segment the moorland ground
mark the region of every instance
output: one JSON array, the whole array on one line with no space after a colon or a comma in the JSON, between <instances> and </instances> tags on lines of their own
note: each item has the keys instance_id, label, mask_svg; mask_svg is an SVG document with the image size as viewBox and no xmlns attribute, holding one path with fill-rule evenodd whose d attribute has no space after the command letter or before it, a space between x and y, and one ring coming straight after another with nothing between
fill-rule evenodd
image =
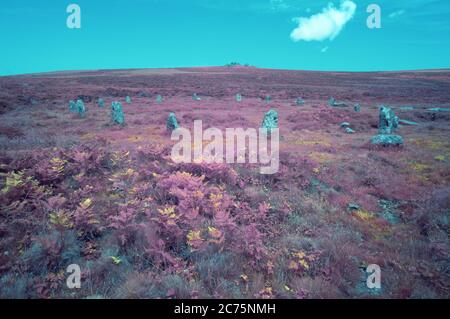
<instances>
[{"instance_id":1,"label":"moorland ground","mask_svg":"<svg viewBox=\"0 0 450 319\"><path fill-rule=\"evenodd\" d=\"M446 298L449 292L448 239L450 200L450 112L429 111L431 107L450 108L450 70L406 72L346 73L270 70L247 67L129 70L47 73L0 78L0 296L4 298L86 298L195 298L199 297L258 298ZM260 175L257 166L246 164L175 164L169 156L173 143L166 128L167 115L174 111L181 126L190 128L194 120L201 119L205 128L258 128L269 108L278 111L280 132L280 171L273 175ZM401 125L398 132L404 139L404 146L395 148L373 147L369 139L378 132L378 106L382 104L389 105L401 119L413 121L418 125ZM382 271L382 289L367 289L365 266L378 263ZM71 264L81 265L82 287L72 291L66 287L66 267ZM122 102L125 115L125 126L111 124L109 104L116 100ZM87 108L85 118L69 112L68 101L82 98ZM331 107L326 103L331 96L351 107ZM348 134L339 126L347 121L357 133ZM106 107L97 107L97 98L105 99ZM306 100L302 107L295 104L297 96ZM190 99L194 91L201 97L201 102ZM361 103L361 112L354 112L353 103ZM155 103L157 93L164 97L163 103ZM234 99L238 92L244 97L240 103ZM132 98L132 104L125 103L125 95ZM268 94L273 99L268 103L263 100Z\"/></svg>"}]
</instances>

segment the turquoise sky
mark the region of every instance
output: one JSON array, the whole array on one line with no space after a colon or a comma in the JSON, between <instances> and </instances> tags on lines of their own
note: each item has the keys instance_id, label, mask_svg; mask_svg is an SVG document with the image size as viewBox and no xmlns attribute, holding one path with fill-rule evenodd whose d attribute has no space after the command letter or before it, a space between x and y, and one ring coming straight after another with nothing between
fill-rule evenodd
<instances>
[{"instance_id":1,"label":"turquoise sky","mask_svg":"<svg viewBox=\"0 0 450 319\"><path fill-rule=\"evenodd\" d=\"M269 68L352 71L448 68L450 53L450 0L351 0L356 6L354 12L344 11L352 6L342 6L341 1L301 0L75 0L1 0L0 5L0 75L66 70L206 66L222 65L234 61ZM330 12L342 12L347 15L343 24L341 16L335 15L338 25L330 24L334 29L329 37L320 30L324 25L307 19L316 14L322 14L321 18L328 17ZM377 3L382 9L382 29L369 29L366 25L366 8L371 3ZM69 29L66 25L66 6L76 2L81 8L81 29ZM305 18L300 34L312 34L313 39L293 41L290 34L299 26L299 17ZM334 11L328 11L330 2L334 4ZM317 33L321 34L321 39L314 39Z\"/></svg>"}]
</instances>

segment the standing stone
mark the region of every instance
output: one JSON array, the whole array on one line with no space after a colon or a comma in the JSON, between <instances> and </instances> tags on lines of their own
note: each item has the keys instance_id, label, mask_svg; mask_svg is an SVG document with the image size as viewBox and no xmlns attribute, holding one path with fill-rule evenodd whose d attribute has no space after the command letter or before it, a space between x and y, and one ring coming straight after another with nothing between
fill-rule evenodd
<instances>
[{"instance_id":1,"label":"standing stone","mask_svg":"<svg viewBox=\"0 0 450 319\"><path fill-rule=\"evenodd\" d=\"M114 101L111 105L111 116L113 123L123 125L125 121L122 106L120 102Z\"/></svg>"},{"instance_id":2,"label":"standing stone","mask_svg":"<svg viewBox=\"0 0 450 319\"><path fill-rule=\"evenodd\" d=\"M175 115L173 112L171 112L168 117L166 126L169 131L172 131L180 127L179 126L179 125Z\"/></svg>"},{"instance_id":3,"label":"standing stone","mask_svg":"<svg viewBox=\"0 0 450 319\"><path fill-rule=\"evenodd\" d=\"M242 95L240 94L236 94L236 100L237 102L241 102L242 100Z\"/></svg>"},{"instance_id":4,"label":"standing stone","mask_svg":"<svg viewBox=\"0 0 450 319\"><path fill-rule=\"evenodd\" d=\"M373 145L393 146L403 145L403 139L400 135L392 134L397 130L399 121L398 117L394 113L391 108L384 106L380 107L379 122L379 134L372 137L371 142Z\"/></svg>"},{"instance_id":5,"label":"standing stone","mask_svg":"<svg viewBox=\"0 0 450 319\"><path fill-rule=\"evenodd\" d=\"M98 101L98 106L102 108L105 106L105 103L103 99L101 98L99 98Z\"/></svg>"},{"instance_id":6,"label":"standing stone","mask_svg":"<svg viewBox=\"0 0 450 319\"><path fill-rule=\"evenodd\" d=\"M161 104L163 101L163 97L162 96L158 94L156 98L156 102L157 104Z\"/></svg>"},{"instance_id":7,"label":"standing stone","mask_svg":"<svg viewBox=\"0 0 450 319\"><path fill-rule=\"evenodd\" d=\"M198 93L194 93L192 96L192 100L196 101L200 101L202 99L196 94Z\"/></svg>"},{"instance_id":8,"label":"standing stone","mask_svg":"<svg viewBox=\"0 0 450 319\"><path fill-rule=\"evenodd\" d=\"M261 126L266 133L269 132L269 133L274 129L278 128L278 113L274 110L270 109L265 115Z\"/></svg>"},{"instance_id":9,"label":"standing stone","mask_svg":"<svg viewBox=\"0 0 450 319\"><path fill-rule=\"evenodd\" d=\"M126 96L126 100L125 98L127 104L131 104L132 102L132 101L130 96Z\"/></svg>"},{"instance_id":10,"label":"standing stone","mask_svg":"<svg viewBox=\"0 0 450 319\"><path fill-rule=\"evenodd\" d=\"M380 108L379 121L379 133L382 134L391 134L395 132L396 131L398 127L398 123L399 119L398 118L394 113L391 108L385 106L381 106Z\"/></svg>"},{"instance_id":11,"label":"standing stone","mask_svg":"<svg viewBox=\"0 0 450 319\"><path fill-rule=\"evenodd\" d=\"M80 117L84 117L85 115L86 109L84 103L81 99L78 99L76 103L76 108L78 113Z\"/></svg>"},{"instance_id":12,"label":"standing stone","mask_svg":"<svg viewBox=\"0 0 450 319\"><path fill-rule=\"evenodd\" d=\"M335 101L334 97L330 97L330 99L328 101L328 105L332 107L335 106L336 100Z\"/></svg>"},{"instance_id":13,"label":"standing stone","mask_svg":"<svg viewBox=\"0 0 450 319\"><path fill-rule=\"evenodd\" d=\"M305 101L300 97L299 96L296 100L296 104L297 106L301 106L304 105Z\"/></svg>"},{"instance_id":14,"label":"standing stone","mask_svg":"<svg viewBox=\"0 0 450 319\"><path fill-rule=\"evenodd\" d=\"M267 103L271 102L272 99L270 95L267 95L265 98L265 102Z\"/></svg>"},{"instance_id":15,"label":"standing stone","mask_svg":"<svg viewBox=\"0 0 450 319\"><path fill-rule=\"evenodd\" d=\"M358 103L354 105L354 111L356 112L360 112L361 111L361 107L359 103Z\"/></svg>"},{"instance_id":16,"label":"standing stone","mask_svg":"<svg viewBox=\"0 0 450 319\"><path fill-rule=\"evenodd\" d=\"M69 108L70 112L75 113L77 112L77 106L75 101L74 100L70 100L69 103Z\"/></svg>"}]
</instances>

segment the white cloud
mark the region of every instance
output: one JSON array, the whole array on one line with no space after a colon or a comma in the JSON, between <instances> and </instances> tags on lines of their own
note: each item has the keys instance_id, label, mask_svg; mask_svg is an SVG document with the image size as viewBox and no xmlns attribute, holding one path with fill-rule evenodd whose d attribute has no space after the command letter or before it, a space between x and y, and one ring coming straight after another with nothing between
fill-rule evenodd
<instances>
[{"instance_id":1,"label":"white cloud","mask_svg":"<svg viewBox=\"0 0 450 319\"><path fill-rule=\"evenodd\" d=\"M405 10L400 10L393 12L389 14L389 18L395 18L404 14L405 12Z\"/></svg>"},{"instance_id":2,"label":"white cloud","mask_svg":"<svg viewBox=\"0 0 450 319\"><path fill-rule=\"evenodd\" d=\"M321 49L321 53L323 53L327 52L327 51L329 47L327 46L325 46L325 47Z\"/></svg>"},{"instance_id":3,"label":"white cloud","mask_svg":"<svg viewBox=\"0 0 450 319\"><path fill-rule=\"evenodd\" d=\"M323 8L322 12L311 16L308 18L302 17L293 19L298 23L298 27L293 30L290 36L293 41L322 41L328 39L333 40L342 30L347 22L353 18L356 10L356 4L352 1L346 0L341 3L340 8L336 8L331 2L327 7Z\"/></svg>"}]
</instances>

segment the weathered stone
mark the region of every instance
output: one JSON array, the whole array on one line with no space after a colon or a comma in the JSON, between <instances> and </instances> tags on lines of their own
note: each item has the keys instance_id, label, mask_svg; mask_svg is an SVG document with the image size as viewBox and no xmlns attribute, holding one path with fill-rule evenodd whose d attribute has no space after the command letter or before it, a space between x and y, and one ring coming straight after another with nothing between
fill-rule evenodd
<instances>
[{"instance_id":1,"label":"weathered stone","mask_svg":"<svg viewBox=\"0 0 450 319\"><path fill-rule=\"evenodd\" d=\"M125 103L131 104L132 102L131 97L130 96L126 96L125 101L127 102Z\"/></svg>"},{"instance_id":2,"label":"weathered stone","mask_svg":"<svg viewBox=\"0 0 450 319\"><path fill-rule=\"evenodd\" d=\"M74 100L70 100L69 103L69 111L73 113L76 113L77 111L77 105L75 101Z\"/></svg>"},{"instance_id":3,"label":"weathered stone","mask_svg":"<svg viewBox=\"0 0 450 319\"><path fill-rule=\"evenodd\" d=\"M350 123L346 122L342 122L340 125L340 127L345 128L345 127L349 127L350 125Z\"/></svg>"},{"instance_id":4,"label":"weathered stone","mask_svg":"<svg viewBox=\"0 0 450 319\"><path fill-rule=\"evenodd\" d=\"M419 125L417 122L406 120L400 119L398 120L399 124L408 125L412 125L416 126Z\"/></svg>"},{"instance_id":5,"label":"weathered stone","mask_svg":"<svg viewBox=\"0 0 450 319\"><path fill-rule=\"evenodd\" d=\"M299 96L296 100L296 104L297 106L301 106L304 105L305 101L300 97Z\"/></svg>"},{"instance_id":6,"label":"weathered stone","mask_svg":"<svg viewBox=\"0 0 450 319\"><path fill-rule=\"evenodd\" d=\"M398 118L394 113L391 108L385 106L381 106L380 108L379 121L379 133L382 134L391 134L395 132L396 131L398 127L398 123L399 119Z\"/></svg>"},{"instance_id":7,"label":"weathered stone","mask_svg":"<svg viewBox=\"0 0 450 319\"><path fill-rule=\"evenodd\" d=\"M372 137L371 143L375 145L390 146L398 146L403 144L404 142L403 138L399 135L392 134L397 130L399 122L398 118L390 108L385 106L380 106L379 123L379 134Z\"/></svg>"},{"instance_id":8,"label":"weathered stone","mask_svg":"<svg viewBox=\"0 0 450 319\"><path fill-rule=\"evenodd\" d=\"M192 96L192 100L196 101L200 101L202 99L196 94L198 93L194 93Z\"/></svg>"},{"instance_id":9,"label":"weathered stone","mask_svg":"<svg viewBox=\"0 0 450 319\"><path fill-rule=\"evenodd\" d=\"M179 128L179 125L175 115L173 112L171 112L168 117L166 126L169 131L172 131Z\"/></svg>"},{"instance_id":10,"label":"weathered stone","mask_svg":"<svg viewBox=\"0 0 450 319\"><path fill-rule=\"evenodd\" d=\"M357 132L349 127L348 126L345 130L345 132L348 134L352 134Z\"/></svg>"},{"instance_id":11,"label":"weathered stone","mask_svg":"<svg viewBox=\"0 0 450 319\"><path fill-rule=\"evenodd\" d=\"M349 106L347 104L343 102L339 102L337 101L332 97L331 97L328 102L329 106L334 107L345 107Z\"/></svg>"},{"instance_id":12,"label":"weathered stone","mask_svg":"<svg viewBox=\"0 0 450 319\"><path fill-rule=\"evenodd\" d=\"M274 110L269 110L265 115L261 126L264 130L265 132L269 132L269 133L274 129L278 128L278 113Z\"/></svg>"},{"instance_id":13,"label":"weathered stone","mask_svg":"<svg viewBox=\"0 0 450 319\"><path fill-rule=\"evenodd\" d=\"M409 111L414 110L414 107L410 106L404 106L400 107L400 110L405 111Z\"/></svg>"},{"instance_id":14,"label":"weathered stone","mask_svg":"<svg viewBox=\"0 0 450 319\"><path fill-rule=\"evenodd\" d=\"M98 101L98 106L102 108L105 106L105 103L103 99L101 98L99 98Z\"/></svg>"},{"instance_id":15,"label":"weathered stone","mask_svg":"<svg viewBox=\"0 0 450 319\"><path fill-rule=\"evenodd\" d=\"M85 115L86 109L84 103L81 99L78 99L76 105L77 111L80 117L84 117Z\"/></svg>"},{"instance_id":16,"label":"weathered stone","mask_svg":"<svg viewBox=\"0 0 450 319\"><path fill-rule=\"evenodd\" d=\"M403 144L404 143L403 139L400 135L390 134L380 134L373 136L371 140L371 143L375 145L388 146L399 146Z\"/></svg>"},{"instance_id":17,"label":"weathered stone","mask_svg":"<svg viewBox=\"0 0 450 319\"><path fill-rule=\"evenodd\" d=\"M34 98L30 98L30 102L32 106L33 105L34 106L39 104L40 103L39 100L38 100Z\"/></svg>"},{"instance_id":18,"label":"weathered stone","mask_svg":"<svg viewBox=\"0 0 450 319\"><path fill-rule=\"evenodd\" d=\"M267 103L271 102L272 99L270 95L267 95L265 98L265 102Z\"/></svg>"},{"instance_id":19,"label":"weathered stone","mask_svg":"<svg viewBox=\"0 0 450 319\"><path fill-rule=\"evenodd\" d=\"M241 102L242 100L242 95L240 94L236 94L236 100L237 102Z\"/></svg>"},{"instance_id":20,"label":"weathered stone","mask_svg":"<svg viewBox=\"0 0 450 319\"><path fill-rule=\"evenodd\" d=\"M354 203L349 203L348 205L348 209L351 210L359 210L360 208L360 206L358 204Z\"/></svg>"},{"instance_id":21,"label":"weathered stone","mask_svg":"<svg viewBox=\"0 0 450 319\"><path fill-rule=\"evenodd\" d=\"M361 105L358 103L354 105L354 111L356 112L360 112L361 110Z\"/></svg>"},{"instance_id":22,"label":"weathered stone","mask_svg":"<svg viewBox=\"0 0 450 319\"><path fill-rule=\"evenodd\" d=\"M163 97L162 96L158 94L156 98L156 102L157 104L161 104L163 101Z\"/></svg>"},{"instance_id":23,"label":"weathered stone","mask_svg":"<svg viewBox=\"0 0 450 319\"><path fill-rule=\"evenodd\" d=\"M78 95L77 98L77 100L82 100L83 102L90 103L95 100L95 97L91 95Z\"/></svg>"},{"instance_id":24,"label":"weathered stone","mask_svg":"<svg viewBox=\"0 0 450 319\"><path fill-rule=\"evenodd\" d=\"M122 106L120 102L114 101L111 105L111 116L113 123L123 125L125 122L124 114L123 111Z\"/></svg>"},{"instance_id":25,"label":"weathered stone","mask_svg":"<svg viewBox=\"0 0 450 319\"><path fill-rule=\"evenodd\" d=\"M148 93L143 91L142 91L138 93L138 96L140 97L147 98L152 96Z\"/></svg>"},{"instance_id":26,"label":"weathered stone","mask_svg":"<svg viewBox=\"0 0 450 319\"><path fill-rule=\"evenodd\" d=\"M450 112L450 108L429 108L428 111L435 112Z\"/></svg>"}]
</instances>

